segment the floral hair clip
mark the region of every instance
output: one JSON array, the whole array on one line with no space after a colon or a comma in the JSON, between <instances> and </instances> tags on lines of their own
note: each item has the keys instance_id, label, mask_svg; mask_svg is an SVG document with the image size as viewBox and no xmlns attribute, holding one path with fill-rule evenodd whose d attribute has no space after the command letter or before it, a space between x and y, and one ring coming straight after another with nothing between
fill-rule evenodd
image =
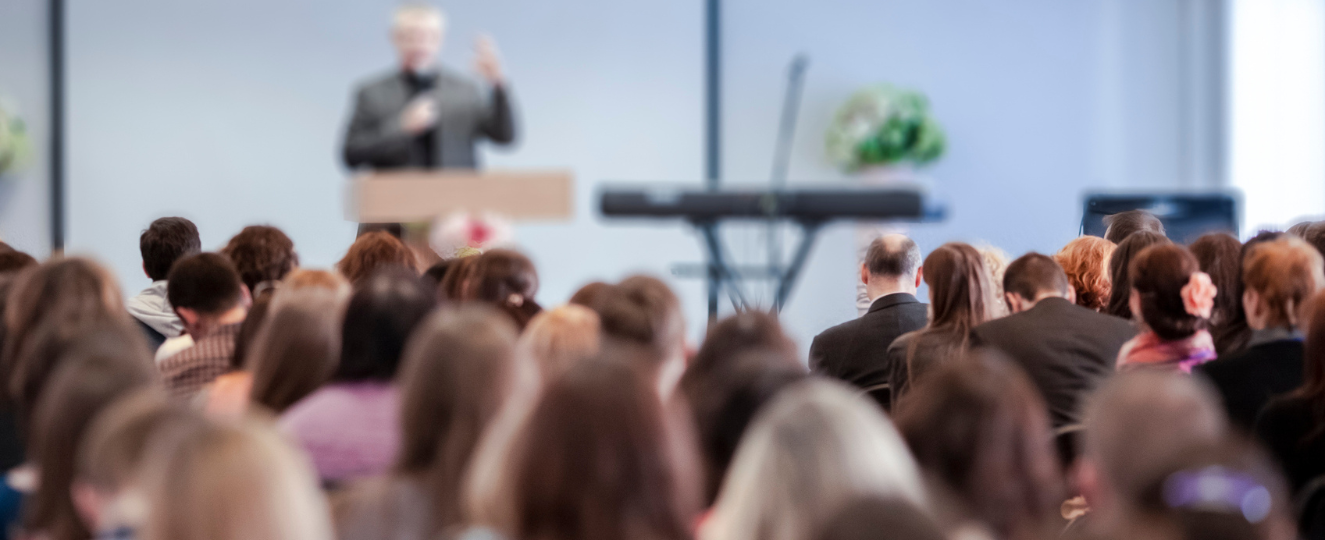
<instances>
[{"instance_id":1,"label":"floral hair clip","mask_svg":"<svg viewBox=\"0 0 1325 540\"><path fill-rule=\"evenodd\" d=\"M1181 296L1185 311L1190 315L1206 319L1211 316L1218 289L1213 283L1209 275L1203 272L1195 272L1190 277L1189 281L1181 290Z\"/></svg>"}]
</instances>

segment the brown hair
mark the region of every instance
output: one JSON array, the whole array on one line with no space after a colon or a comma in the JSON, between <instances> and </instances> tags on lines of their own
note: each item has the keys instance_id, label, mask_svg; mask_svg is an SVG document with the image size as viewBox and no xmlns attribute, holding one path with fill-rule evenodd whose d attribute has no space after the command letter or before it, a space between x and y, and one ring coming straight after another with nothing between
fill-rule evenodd
<instances>
[{"instance_id":1,"label":"brown hair","mask_svg":"<svg viewBox=\"0 0 1325 540\"><path fill-rule=\"evenodd\" d=\"M1116 244L1120 244L1132 235L1138 232L1150 232L1165 236L1165 229L1161 221L1153 214L1144 210L1132 210L1110 215L1103 218L1103 222L1107 227L1105 235L1106 239Z\"/></svg>"},{"instance_id":2,"label":"brown hair","mask_svg":"<svg viewBox=\"0 0 1325 540\"><path fill-rule=\"evenodd\" d=\"M37 491L25 506L24 528L55 540L81 540L89 537L90 533L79 518L71 496L78 446L95 415L116 399L153 382L157 373L134 327L109 327L83 335L62 359L37 403L28 455L34 460L39 475Z\"/></svg>"},{"instance_id":3,"label":"brown hair","mask_svg":"<svg viewBox=\"0 0 1325 540\"><path fill-rule=\"evenodd\" d=\"M612 285L601 281L594 281L581 286L571 297L568 301L569 304L580 305L593 308L592 307L602 293L612 287Z\"/></svg>"},{"instance_id":4,"label":"brown hair","mask_svg":"<svg viewBox=\"0 0 1325 540\"><path fill-rule=\"evenodd\" d=\"M1115 244L1099 237L1086 235L1079 237L1070 242L1053 257L1064 270L1070 283L1075 290L1077 304L1101 312L1106 306L1111 292L1111 281L1107 269L1110 258L1116 248Z\"/></svg>"},{"instance_id":5,"label":"brown hair","mask_svg":"<svg viewBox=\"0 0 1325 540\"><path fill-rule=\"evenodd\" d=\"M268 317L276 290L272 288L265 288L253 298L245 317L236 334L234 349L231 358L231 370L243 369L247 362L247 358L258 333Z\"/></svg>"},{"instance_id":6,"label":"brown hair","mask_svg":"<svg viewBox=\"0 0 1325 540\"><path fill-rule=\"evenodd\" d=\"M1309 297L1325 284L1322 256L1313 247L1296 237L1286 236L1274 241L1260 244L1253 247L1244 262L1243 276L1246 289L1256 292L1267 311L1267 322L1269 327L1295 327L1298 321L1299 310Z\"/></svg>"},{"instance_id":7,"label":"brown hair","mask_svg":"<svg viewBox=\"0 0 1325 540\"><path fill-rule=\"evenodd\" d=\"M1302 331L1305 335L1303 355L1304 373L1304 381L1302 386L1294 392L1295 395L1309 402L1314 415L1316 428L1306 435L1303 442L1325 434L1325 291L1320 291L1310 296L1305 303L1303 313L1304 318Z\"/></svg>"},{"instance_id":8,"label":"brown hair","mask_svg":"<svg viewBox=\"0 0 1325 540\"><path fill-rule=\"evenodd\" d=\"M90 260L78 258L58 259L50 260L31 271L24 272L12 286L4 315L6 331L3 354L0 360L0 380L6 381L2 389L8 400L17 407L20 425L25 424L31 414L44 384L58 364L61 350L77 337L91 328L110 323L131 324L122 302L118 285L108 271Z\"/></svg>"},{"instance_id":9,"label":"brown hair","mask_svg":"<svg viewBox=\"0 0 1325 540\"><path fill-rule=\"evenodd\" d=\"M1211 277L1213 284L1218 288L1210 323L1212 327L1221 326L1235 320L1242 309L1241 298L1241 271L1239 267L1242 263L1242 243L1227 233L1210 233L1201 236L1189 245L1188 249L1196 257L1200 269Z\"/></svg>"},{"instance_id":10,"label":"brown hair","mask_svg":"<svg viewBox=\"0 0 1325 540\"><path fill-rule=\"evenodd\" d=\"M132 481L142 459L148 439L155 430L177 420L194 416L195 412L177 403L171 402L166 394L156 387L145 387L119 398L95 416L78 448L77 455L76 481L105 493L113 493L126 486Z\"/></svg>"},{"instance_id":11,"label":"brown hair","mask_svg":"<svg viewBox=\"0 0 1325 540\"><path fill-rule=\"evenodd\" d=\"M949 363L924 379L907 400L902 401L896 416L897 425L921 467L943 482L970 517L990 525L998 538L1015 539L1041 538L1051 528L1064 492L1044 402L1026 374L1013 363L990 351L977 351L957 362Z\"/></svg>"},{"instance_id":12,"label":"brown hair","mask_svg":"<svg viewBox=\"0 0 1325 540\"><path fill-rule=\"evenodd\" d=\"M295 251L293 242L286 234L276 227L264 225L247 226L231 239L220 252L233 262L245 286L252 292L260 283L270 281L279 281L299 264L299 258Z\"/></svg>"},{"instance_id":13,"label":"brown hair","mask_svg":"<svg viewBox=\"0 0 1325 540\"><path fill-rule=\"evenodd\" d=\"M255 339L245 368L252 373L253 381L250 396L252 402L264 406L278 414L314 391L328 381L335 369L340 350L340 337L339 326L343 303L336 293L316 288L282 292L271 306L271 312Z\"/></svg>"},{"instance_id":14,"label":"brown hair","mask_svg":"<svg viewBox=\"0 0 1325 540\"><path fill-rule=\"evenodd\" d=\"M454 259L439 284L438 297L443 300L457 301L461 300L467 280L472 276L474 266L478 260L478 255L476 254Z\"/></svg>"},{"instance_id":15,"label":"brown hair","mask_svg":"<svg viewBox=\"0 0 1325 540\"><path fill-rule=\"evenodd\" d=\"M417 262L413 251L399 239L384 231L373 231L359 236L351 246L345 255L337 264L337 270L352 283L356 284L380 268L387 266L397 266L405 268L417 274Z\"/></svg>"},{"instance_id":16,"label":"brown hair","mask_svg":"<svg viewBox=\"0 0 1325 540\"><path fill-rule=\"evenodd\" d=\"M7 274L15 274L21 271L38 265L38 261L29 254L9 248L9 249L0 250L0 275Z\"/></svg>"},{"instance_id":17,"label":"brown hair","mask_svg":"<svg viewBox=\"0 0 1325 540\"><path fill-rule=\"evenodd\" d=\"M654 391L634 371L616 362L585 362L548 386L513 449L514 507L515 524L512 538L548 540L618 540L626 537L644 540L683 540L691 538L692 521L697 515L694 468L694 452L679 423L670 421Z\"/></svg>"},{"instance_id":18,"label":"brown hair","mask_svg":"<svg viewBox=\"0 0 1325 540\"><path fill-rule=\"evenodd\" d=\"M424 478L432 500L434 533L461 521L461 485L481 436L504 402L511 389L516 329L497 312L480 305L439 311L421 325L408 345L402 367L401 412L402 441L395 468L397 474Z\"/></svg>"},{"instance_id":19,"label":"brown hair","mask_svg":"<svg viewBox=\"0 0 1325 540\"><path fill-rule=\"evenodd\" d=\"M596 293L592 307L599 315L605 337L643 347L658 358L663 358L675 347L680 346L684 331L684 320L680 310L680 301L667 285L656 278L645 276L632 276L609 288L604 289Z\"/></svg>"},{"instance_id":20,"label":"brown hair","mask_svg":"<svg viewBox=\"0 0 1325 540\"><path fill-rule=\"evenodd\" d=\"M309 288L319 288L333 292L340 296L349 296L349 284L346 279L337 273L324 270L297 268L289 273L281 282L281 289L285 291L291 291Z\"/></svg>"},{"instance_id":21,"label":"brown hair","mask_svg":"<svg viewBox=\"0 0 1325 540\"><path fill-rule=\"evenodd\" d=\"M541 309L534 299L539 287L538 275L533 263L525 256L515 251L504 249L494 249L479 255L470 269L460 297L465 301L478 301L490 304L510 316L519 329L523 329Z\"/></svg>"},{"instance_id":22,"label":"brown hair","mask_svg":"<svg viewBox=\"0 0 1325 540\"><path fill-rule=\"evenodd\" d=\"M1040 293L1049 292L1066 296L1069 291L1069 284L1066 274L1058 263L1046 255L1031 252L1011 262L1006 269L1003 280L1003 289L1005 293L1016 294L1027 300L1033 301Z\"/></svg>"},{"instance_id":23,"label":"brown hair","mask_svg":"<svg viewBox=\"0 0 1325 540\"><path fill-rule=\"evenodd\" d=\"M980 252L968 244L955 242L942 245L927 256L924 263L924 281L930 287L932 315L930 323L923 332L948 331L967 337L973 328L992 318L994 298L991 278L985 267L984 259Z\"/></svg>"},{"instance_id":24,"label":"brown hair","mask_svg":"<svg viewBox=\"0 0 1325 540\"><path fill-rule=\"evenodd\" d=\"M552 380L563 374L576 364L599 353L601 342L601 328L598 315L586 306L568 304L537 314L522 333L519 344L523 352L534 359L543 380Z\"/></svg>"},{"instance_id":25,"label":"brown hair","mask_svg":"<svg viewBox=\"0 0 1325 540\"><path fill-rule=\"evenodd\" d=\"M1187 338L1207 326L1207 320L1188 313L1180 292L1189 282L1192 275L1200 271L1199 266L1194 256L1184 247L1169 242L1149 247L1142 251L1131 261L1129 272L1132 287L1140 296L1141 318L1150 329L1163 340L1169 341Z\"/></svg>"},{"instance_id":26,"label":"brown hair","mask_svg":"<svg viewBox=\"0 0 1325 540\"><path fill-rule=\"evenodd\" d=\"M1171 243L1167 238L1161 234L1148 231L1141 231L1130 235L1115 249L1109 262L1109 272L1112 285L1108 302L1105 313L1129 320L1133 318L1129 302L1132 286L1129 273L1131 260L1144 249L1153 245Z\"/></svg>"},{"instance_id":27,"label":"brown hair","mask_svg":"<svg viewBox=\"0 0 1325 540\"><path fill-rule=\"evenodd\" d=\"M315 474L304 457L267 421L247 417L236 422L216 423L200 419L156 433L150 439L141 474L148 512L138 537L148 540L322 540L333 537L326 501L318 486Z\"/></svg>"}]
</instances>

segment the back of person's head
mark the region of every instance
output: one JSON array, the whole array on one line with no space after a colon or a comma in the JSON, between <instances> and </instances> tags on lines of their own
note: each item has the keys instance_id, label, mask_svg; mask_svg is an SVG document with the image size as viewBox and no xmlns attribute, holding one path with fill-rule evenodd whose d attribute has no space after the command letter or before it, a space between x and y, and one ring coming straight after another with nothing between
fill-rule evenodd
<instances>
[{"instance_id":1,"label":"back of person's head","mask_svg":"<svg viewBox=\"0 0 1325 540\"><path fill-rule=\"evenodd\" d=\"M684 319L681 313L679 300L667 285L660 280L646 276L632 276L598 293L591 308L598 312L605 338L641 345L662 356L680 350L684 336Z\"/></svg>"},{"instance_id":2,"label":"back of person's head","mask_svg":"<svg viewBox=\"0 0 1325 540\"><path fill-rule=\"evenodd\" d=\"M201 419L152 434L140 474L147 512L139 536L145 540L326 540L333 537L327 505L311 466L269 422L250 418L231 422L215 423Z\"/></svg>"},{"instance_id":3,"label":"back of person's head","mask_svg":"<svg viewBox=\"0 0 1325 540\"><path fill-rule=\"evenodd\" d=\"M336 382L376 381L389 381L394 379L406 341L413 330L434 307L435 296L414 272L398 267L387 267L356 283L356 290L349 300L343 320L340 359L332 378Z\"/></svg>"},{"instance_id":4,"label":"back of person's head","mask_svg":"<svg viewBox=\"0 0 1325 540\"><path fill-rule=\"evenodd\" d=\"M1167 238L1161 234L1148 231L1141 231L1130 235L1118 245L1109 261L1109 273L1111 281L1111 290L1105 313L1127 319L1133 319L1130 304L1130 296L1132 288L1132 283L1129 273L1132 259L1143 250L1153 245L1171 243Z\"/></svg>"},{"instance_id":5,"label":"back of person's head","mask_svg":"<svg viewBox=\"0 0 1325 540\"><path fill-rule=\"evenodd\" d=\"M1312 295L1304 304L1300 328L1305 337L1303 358L1304 370L1304 382L1302 387L1296 391L1297 394L1308 399L1318 422L1325 422L1325 290Z\"/></svg>"},{"instance_id":6,"label":"back of person's head","mask_svg":"<svg viewBox=\"0 0 1325 540\"><path fill-rule=\"evenodd\" d=\"M843 504L860 495L896 496L917 505L928 506L919 471L904 441L877 405L853 391L828 380L809 379L782 390L756 417L737 449L710 519L699 536L704 540L802 540L812 537L816 528Z\"/></svg>"},{"instance_id":7,"label":"back of person's head","mask_svg":"<svg viewBox=\"0 0 1325 540\"><path fill-rule=\"evenodd\" d=\"M491 305L508 314L521 330L541 309L534 299L539 287L538 274L532 261L518 252L506 249L493 249L477 257L461 296L461 300L483 302Z\"/></svg>"},{"instance_id":8,"label":"back of person's head","mask_svg":"<svg viewBox=\"0 0 1325 540\"><path fill-rule=\"evenodd\" d=\"M1300 310L1310 296L1325 286L1325 276L1321 254L1304 241L1291 236L1286 236L1274 241L1259 244L1252 248L1243 264L1243 278L1247 296L1255 298L1245 308L1259 310L1265 328L1292 328L1297 326Z\"/></svg>"},{"instance_id":9,"label":"back of person's head","mask_svg":"<svg viewBox=\"0 0 1325 540\"><path fill-rule=\"evenodd\" d=\"M1202 280L1209 286L1209 278L1201 271L1195 258L1185 247L1169 243L1149 247L1138 254L1130 263L1129 277L1132 287L1139 299L1140 317L1147 327L1163 340L1173 340L1184 339L1205 328L1213 307L1213 295L1198 285Z\"/></svg>"},{"instance_id":10,"label":"back of person's head","mask_svg":"<svg viewBox=\"0 0 1325 540\"><path fill-rule=\"evenodd\" d=\"M467 283L473 274L474 267L478 260L478 254L472 254L452 259L446 273L439 282L438 299L449 301L461 301Z\"/></svg>"},{"instance_id":11,"label":"back of person's head","mask_svg":"<svg viewBox=\"0 0 1325 540\"><path fill-rule=\"evenodd\" d=\"M334 292L317 288L298 290L282 290L272 305L266 321L256 335L245 366L252 375L251 401L279 414L299 400L310 394L326 382L334 372L341 349L340 338L340 319L343 309L343 300Z\"/></svg>"},{"instance_id":12,"label":"back of person's head","mask_svg":"<svg viewBox=\"0 0 1325 540\"><path fill-rule=\"evenodd\" d=\"M109 272L96 263L80 258L56 258L24 273L13 283L5 313L6 336L3 355L3 378L6 397L18 407L21 421L31 413L39 392L56 365L61 349L91 328L109 324L131 324L124 308L119 287Z\"/></svg>"},{"instance_id":13,"label":"back of person's head","mask_svg":"<svg viewBox=\"0 0 1325 540\"><path fill-rule=\"evenodd\" d=\"M384 267L402 267L417 273L417 260L412 250L398 238L385 231L372 231L359 236L351 246L345 255L337 264L337 270L354 285Z\"/></svg>"},{"instance_id":14,"label":"back of person's head","mask_svg":"<svg viewBox=\"0 0 1325 540\"><path fill-rule=\"evenodd\" d=\"M1308 220L1295 223L1286 230L1285 233L1296 237L1300 239L1305 239L1305 231L1316 221Z\"/></svg>"},{"instance_id":15,"label":"back of person's head","mask_svg":"<svg viewBox=\"0 0 1325 540\"><path fill-rule=\"evenodd\" d=\"M1107 216L1102 220L1107 228L1104 238L1116 244L1120 244L1134 233L1145 231L1162 235L1166 234L1163 224L1158 217L1148 211L1140 210L1130 210Z\"/></svg>"},{"instance_id":16,"label":"back of person's head","mask_svg":"<svg viewBox=\"0 0 1325 540\"><path fill-rule=\"evenodd\" d=\"M691 538L691 527L699 512L695 451L681 421L665 413L661 402L638 373L619 363L581 363L547 387L512 450L513 468L512 523L511 537L550 540L615 540L623 538L645 538L655 540L681 540Z\"/></svg>"},{"instance_id":17,"label":"back of person's head","mask_svg":"<svg viewBox=\"0 0 1325 540\"><path fill-rule=\"evenodd\" d=\"M520 335L519 344L522 353L533 359L538 368L542 380L550 381L569 371L575 365L598 354L601 346L601 328L598 314L585 306L569 304L538 313Z\"/></svg>"},{"instance_id":18,"label":"back of person's head","mask_svg":"<svg viewBox=\"0 0 1325 540\"><path fill-rule=\"evenodd\" d=\"M264 225L247 226L231 239L225 247L221 249L221 253L233 262L245 286L252 292L256 292L258 285L264 282L278 282L300 263L292 241L286 234L276 227Z\"/></svg>"},{"instance_id":19,"label":"back of person's head","mask_svg":"<svg viewBox=\"0 0 1325 540\"><path fill-rule=\"evenodd\" d=\"M1052 257L1032 252L1026 254L1010 263L1004 274L1003 285L1005 293L1018 295L1025 300L1032 301L1042 294L1050 294L1064 297L1068 295L1070 285L1066 273Z\"/></svg>"},{"instance_id":20,"label":"back of person's head","mask_svg":"<svg viewBox=\"0 0 1325 540\"><path fill-rule=\"evenodd\" d=\"M1186 455L1150 479L1139 500L1135 521L1154 526L1159 531L1174 531L1172 537L1184 540L1289 540L1314 537L1308 534L1298 537L1293 518L1294 510L1285 484L1272 460L1251 442L1231 437L1206 449Z\"/></svg>"},{"instance_id":21,"label":"back of person's head","mask_svg":"<svg viewBox=\"0 0 1325 540\"><path fill-rule=\"evenodd\" d=\"M231 370L241 370L248 363L247 358L258 333L263 327L269 315L272 302L276 292L276 288L264 288L253 297L246 315L235 336L235 344L231 359Z\"/></svg>"},{"instance_id":22,"label":"back of person's head","mask_svg":"<svg viewBox=\"0 0 1325 540\"><path fill-rule=\"evenodd\" d=\"M137 470L141 465L148 440L157 429L167 429L172 422L189 422L197 413L179 403L171 402L167 395L157 387L144 387L117 398L94 417L78 447L74 483L74 498L89 530L95 531L108 524L103 521L111 516L101 515L109 511L104 505L114 504L114 499L133 484ZM95 493L102 507L90 509L86 497L81 495L89 491Z\"/></svg>"},{"instance_id":23,"label":"back of person's head","mask_svg":"<svg viewBox=\"0 0 1325 540\"><path fill-rule=\"evenodd\" d=\"M594 281L580 287L571 297L567 302L570 304L592 307L596 302L599 295L610 289L613 285L600 281Z\"/></svg>"},{"instance_id":24,"label":"back of person's head","mask_svg":"<svg viewBox=\"0 0 1325 540\"><path fill-rule=\"evenodd\" d=\"M788 337L775 316L759 311L746 311L722 319L710 327L704 340L691 362L687 373L703 373L718 370L730 363L735 356L747 352L757 351L767 353L771 364L776 363L782 367L796 367L801 365L796 344Z\"/></svg>"},{"instance_id":25,"label":"back of person's head","mask_svg":"<svg viewBox=\"0 0 1325 540\"><path fill-rule=\"evenodd\" d=\"M1009 263L1009 258L1006 252L995 246L987 244L983 244L976 247L983 260L984 268L990 287L990 304L991 318L998 318L1008 315L1007 305L1003 300L1004 296L1003 283L1006 270Z\"/></svg>"},{"instance_id":26,"label":"back of person's head","mask_svg":"<svg viewBox=\"0 0 1325 540\"><path fill-rule=\"evenodd\" d=\"M401 409L402 441L396 465L396 473L424 479L433 502L432 519L437 530L459 524L461 484L483 433L505 402L512 389L514 354L517 332L514 326L499 313L485 306L463 306L457 309L444 309L435 313L422 323L409 342L401 369Z\"/></svg>"},{"instance_id":27,"label":"back of person's head","mask_svg":"<svg viewBox=\"0 0 1325 540\"><path fill-rule=\"evenodd\" d=\"M1054 256L1055 261L1062 267L1068 278L1070 284L1075 291L1077 304L1100 312L1106 307L1110 294L1112 284L1108 271L1109 261L1116 247L1114 243L1099 237L1085 235L1071 241Z\"/></svg>"},{"instance_id":28,"label":"back of person's head","mask_svg":"<svg viewBox=\"0 0 1325 540\"><path fill-rule=\"evenodd\" d=\"M1320 253L1325 254L1325 221L1318 221L1309 225L1302 232L1302 239L1317 249Z\"/></svg>"},{"instance_id":29,"label":"back of person's head","mask_svg":"<svg viewBox=\"0 0 1325 540\"><path fill-rule=\"evenodd\" d=\"M167 297L172 307L176 310L186 309L191 310L201 316L214 316L223 314L239 305L245 298L244 286L234 265L227 257L214 253L199 253L179 259L168 274Z\"/></svg>"},{"instance_id":30,"label":"back of person's head","mask_svg":"<svg viewBox=\"0 0 1325 540\"><path fill-rule=\"evenodd\" d=\"M914 278L921 264L921 251L915 242L906 236L898 234L880 236L873 240L866 251L865 264L871 275L883 278L901 279Z\"/></svg>"},{"instance_id":31,"label":"back of person's head","mask_svg":"<svg viewBox=\"0 0 1325 540\"><path fill-rule=\"evenodd\" d=\"M1209 275L1218 290L1210 321L1212 326L1224 325L1237 318L1237 312L1242 309L1241 300L1242 287L1241 278L1242 243L1228 233L1208 233L1200 237L1189 245L1188 249L1196 258L1201 270Z\"/></svg>"},{"instance_id":32,"label":"back of person's head","mask_svg":"<svg viewBox=\"0 0 1325 540\"><path fill-rule=\"evenodd\" d=\"M983 256L973 247L964 243L955 242L945 244L931 252L924 261L924 280L930 290L932 314L929 329L953 331L963 334L967 333L973 328L993 318L995 298L990 276L986 270Z\"/></svg>"},{"instance_id":33,"label":"back of person's head","mask_svg":"<svg viewBox=\"0 0 1325 540\"><path fill-rule=\"evenodd\" d=\"M39 264L35 258L26 253L11 249L6 250L0 250L0 275L11 275L36 266Z\"/></svg>"},{"instance_id":34,"label":"back of person's head","mask_svg":"<svg viewBox=\"0 0 1325 540\"><path fill-rule=\"evenodd\" d=\"M855 498L848 502L819 528L811 540L945 540L947 536L933 519L914 505L898 498L869 495Z\"/></svg>"},{"instance_id":35,"label":"back of person's head","mask_svg":"<svg viewBox=\"0 0 1325 540\"><path fill-rule=\"evenodd\" d=\"M325 270L298 268L289 273L282 281L279 288L284 291L295 291L312 288L326 290L343 297L348 297L350 293L350 286L346 279L337 273Z\"/></svg>"},{"instance_id":36,"label":"back of person's head","mask_svg":"<svg viewBox=\"0 0 1325 540\"><path fill-rule=\"evenodd\" d=\"M1166 467L1190 453L1217 443L1229 432L1228 421L1215 392L1201 379L1175 373L1152 371L1122 372L1104 384L1087 402L1084 420L1085 431L1082 456L1089 464L1084 470L1089 476L1082 482L1093 507L1106 513L1124 511L1137 504L1147 482Z\"/></svg>"},{"instance_id":37,"label":"back of person's head","mask_svg":"<svg viewBox=\"0 0 1325 540\"><path fill-rule=\"evenodd\" d=\"M148 277L154 281L165 280L173 264L182 257L201 251L201 241L196 225L189 220L181 217L164 217L154 221L140 234L140 249L144 270Z\"/></svg>"},{"instance_id":38,"label":"back of person's head","mask_svg":"<svg viewBox=\"0 0 1325 540\"><path fill-rule=\"evenodd\" d=\"M28 531L39 531L43 537L59 540L82 540L90 533L80 518L71 495L79 443L96 415L116 399L154 382L156 372L140 338L131 327L112 327L87 334L71 347L53 373L36 406L28 454L38 472L37 491L25 505L24 526Z\"/></svg>"},{"instance_id":39,"label":"back of person's head","mask_svg":"<svg viewBox=\"0 0 1325 540\"><path fill-rule=\"evenodd\" d=\"M979 521L993 530L997 538L1041 538L1057 515L1057 509L1064 491L1046 407L1029 377L1015 364L993 351L975 351L957 362L949 362L927 377L897 405L896 422L920 466L936 478L957 503L956 517Z\"/></svg>"}]
</instances>

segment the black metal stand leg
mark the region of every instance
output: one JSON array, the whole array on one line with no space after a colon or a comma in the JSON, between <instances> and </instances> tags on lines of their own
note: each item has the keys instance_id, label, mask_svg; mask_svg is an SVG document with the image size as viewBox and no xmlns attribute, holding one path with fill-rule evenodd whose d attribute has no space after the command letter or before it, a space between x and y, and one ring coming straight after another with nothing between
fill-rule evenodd
<instances>
[{"instance_id":1,"label":"black metal stand leg","mask_svg":"<svg viewBox=\"0 0 1325 540\"><path fill-rule=\"evenodd\" d=\"M786 272L780 277L775 298L775 310L780 312L789 296L794 285L804 267L822 224L817 222L801 223L802 236L792 260L787 268Z\"/></svg>"},{"instance_id":2,"label":"black metal stand leg","mask_svg":"<svg viewBox=\"0 0 1325 540\"><path fill-rule=\"evenodd\" d=\"M728 262L718 236L716 223L702 223L697 226L704 238L705 245L708 251L710 272L717 277L717 284L721 286L725 285L730 299L734 307L739 310L748 309L748 304L738 279ZM716 309L711 309L710 316L716 318ZM711 289L710 296L715 296L716 292ZM715 308L716 301L710 307Z\"/></svg>"}]
</instances>

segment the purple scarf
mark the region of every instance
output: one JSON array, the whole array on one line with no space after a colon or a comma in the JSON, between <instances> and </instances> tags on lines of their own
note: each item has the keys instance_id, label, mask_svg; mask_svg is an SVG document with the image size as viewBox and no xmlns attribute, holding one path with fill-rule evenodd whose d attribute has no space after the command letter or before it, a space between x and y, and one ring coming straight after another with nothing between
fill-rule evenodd
<instances>
[{"instance_id":1,"label":"purple scarf","mask_svg":"<svg viewBox=\"0 0 1325 540\"><path fill-rule=\"evenodd\" d=\"M1190 374L1193 367L1215 359L1216 355L1212 337L1208 331L1200 330L1188 338L1171 341L1162 341L1153 331L1146 331L1124 344L1119 354L1117 365L1118 371L1129 371L1135 369L1151 369L1172 370Z\"/></svg>"}]
</instances>

